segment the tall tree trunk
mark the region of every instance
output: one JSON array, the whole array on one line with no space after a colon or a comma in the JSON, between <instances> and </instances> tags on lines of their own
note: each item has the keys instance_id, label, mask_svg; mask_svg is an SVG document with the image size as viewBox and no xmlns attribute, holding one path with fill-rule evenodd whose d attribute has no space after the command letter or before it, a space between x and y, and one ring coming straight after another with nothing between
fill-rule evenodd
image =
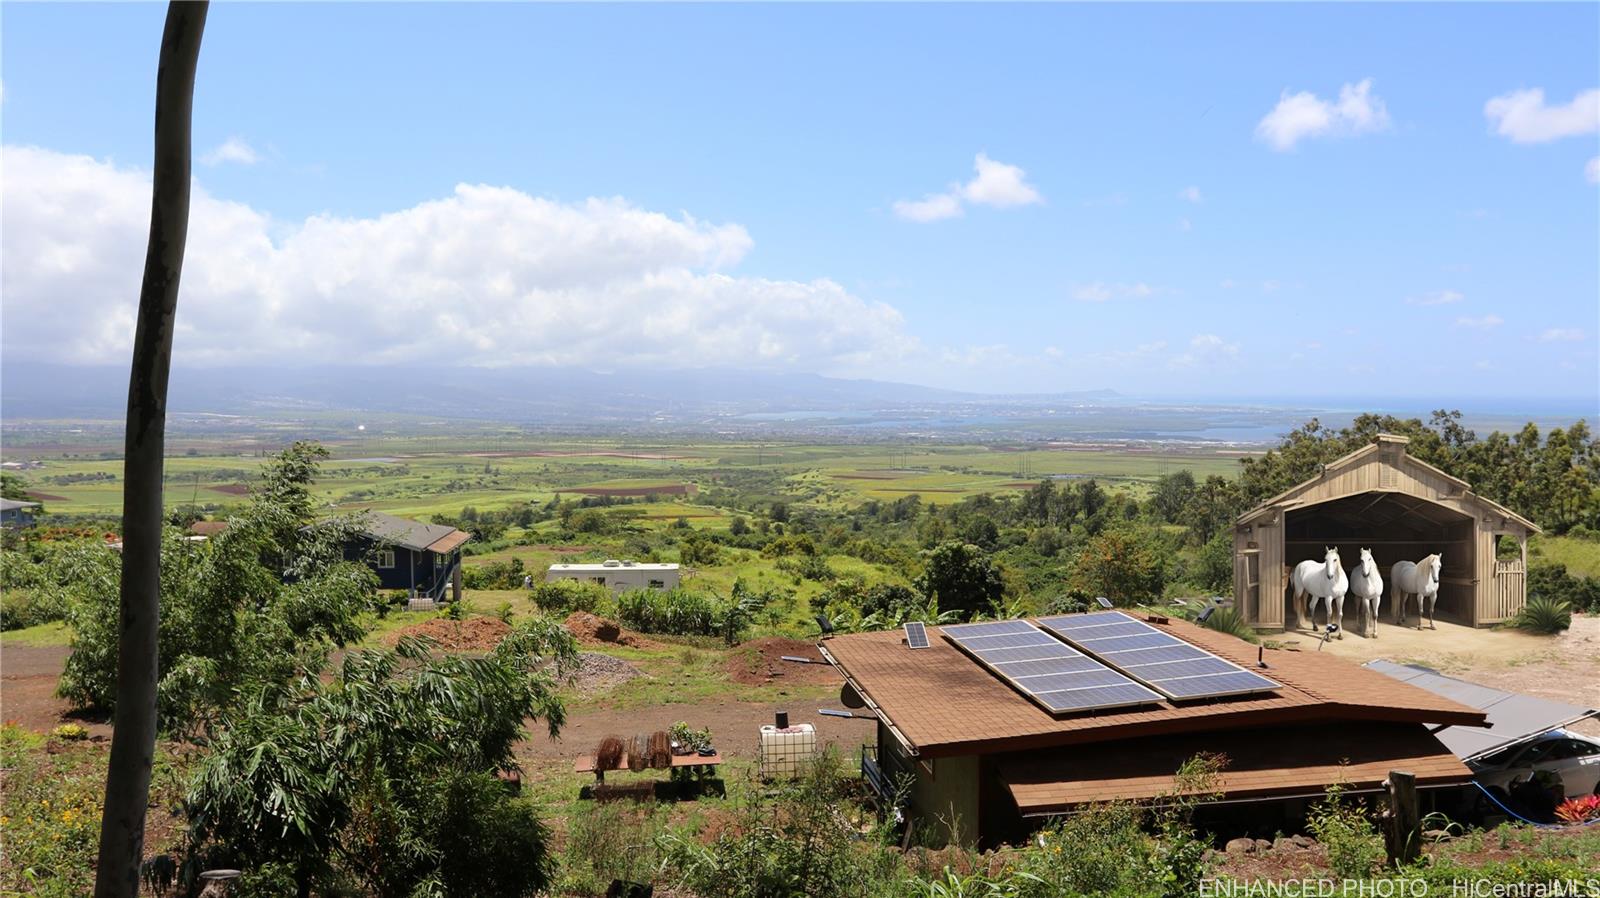
<instances>
[{"instance_id":1,"label":"tall tree trunk","mask_svg":"<svg viewBox=\"0 0 1600 898\"><path fill-rule=\"evenodd\" d=\"M152 214L132 358L126 425L118 672L114 726L100 836L95 898L131 898L137 894L157 723L158 635L165 411L177 297L186 239L190 196L192 99L198 54L209 4L176 0L169 5L160 49L156 97Z\"/></svg>"}]
</instances>

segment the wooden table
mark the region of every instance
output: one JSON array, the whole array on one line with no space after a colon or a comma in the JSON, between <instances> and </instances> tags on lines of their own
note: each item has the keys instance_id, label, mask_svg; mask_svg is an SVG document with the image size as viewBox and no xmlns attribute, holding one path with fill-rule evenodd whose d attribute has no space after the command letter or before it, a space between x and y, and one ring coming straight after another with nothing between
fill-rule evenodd
<instances>
[{"instance_id":1,"label":"wooden table","mask_svg":"<svg viewBox=\"0 0 1600 898\"><path fill-rule=\"evenodd\" d=\"M704 767L716 767L724 761L719 753L707 756L697 754L681 755L672 755L670 768ZM593 755L584 755L575 760L573 770L578 773L593 772L598 782L604 782L604 776L607 771L595 769L595 760ZM624 752L619 761L618 773L632 770L628 765L628 755ZM643 770L661 769L648 767Z\"/></svg>"}]
</instances>

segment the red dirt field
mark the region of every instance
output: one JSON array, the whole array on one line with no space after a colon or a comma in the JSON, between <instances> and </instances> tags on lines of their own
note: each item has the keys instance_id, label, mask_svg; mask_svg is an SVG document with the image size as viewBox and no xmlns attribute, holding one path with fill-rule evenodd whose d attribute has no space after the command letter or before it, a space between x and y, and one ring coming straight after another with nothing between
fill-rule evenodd
<instances>
[{"instance_id":1,"label":"red dirt field","mask_svg":"<svg viewBox=\"0 0 1600 898\"><path fill-rule=\"evenodd\" d=\"M30 500L44 502L62 502L71 501L68 497L32 491L28 491L26 494Z\"/></svg>"},{"instance_id":2,"label":"red dirt field","mask_svg":"<svg viewBox=\"0 0 1600 898\"><path fill-rule=\"evenodd\" d=\"M510 631L510 626L497 618L483 617L474 617L460 621L437 619L427 620L399 630L387 636L386 641L392 645L405 636L430 638L446 651L467 651L486 652L495 648Z\"/></svg>"},{"instance_id":3,"label":"red dirt field","mask_svg":"<svg viewBox=\"0 0 1600 898\"><path fill-rule=\"evenodd\" d=\"M622 627L617 623L583 611L577 611L568 616L562 625L583 645L619 645L638 648L650 648L658 644Z\"/></svg>"},{"instance_id":4,"label":"red dirt field","mask_svg":"<svg viewBox=\"0 0 1600 898\"><path fill-rule=\"evenodd\" d=\"M842 683L842 677L828 664L804 664L782 660L784 655L807 658L819 662L823 660L814 643L802 640L777 637L767 637L744 642L728 656L726 672L733 681L746 685L766 685L778 680L788 683L815 685L829 685Z\"/></svg>"},{"instance_id":5,"label":"red dirt field","mask_svg":"<svg viewBox=\"0 0 1600 898\"><path fill-rule=\"evenodd\" d=\"M573 493L592 496L631 497L638 497L654 495L694 495L698 487L694 484L672 484L652 487L589 487L560 490L556 493Z\"/></svg>"},{"instance_id":6,"label":"red dirt field","mask_svg":"<svg viewBox=\"0 0 1600 898\"><path fill-rule=\"evenodd\" d=\"M225 484L216 486L208 486L206 489L230 495L244 495L248 494L250 487L245 484Z\"/></svg>"}]
</instances>

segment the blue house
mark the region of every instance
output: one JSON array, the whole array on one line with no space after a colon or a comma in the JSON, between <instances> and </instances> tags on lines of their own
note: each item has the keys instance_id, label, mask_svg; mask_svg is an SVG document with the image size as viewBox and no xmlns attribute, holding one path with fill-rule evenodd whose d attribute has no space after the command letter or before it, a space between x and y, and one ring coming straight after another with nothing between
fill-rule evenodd
<instances>
[{"instance_id":1,"label":"blue house","mask_svg":"<svg viewBox=\"0 0 1600 898\"><path fill-rule=\"evenodd\" d=\"M34 522L33 518L34 510L40 507L40 503L10 499L0 499L0 526L21 528L32 526Z\"/></svg>"},{"instance_id":2,"label":"blue house","mask_svg":"<svg viewBox=\"0 0 1600 898\"><path fill-rule=\"evenodd\" d=\"M461 546L471 538L471 534L446 525L428 524L377 512L367 512L364 518L364 533L345 548L346 557L351 560L364 560L377 572L382 589L405 590L411 598L443 600L448 589L451 598L458 601L461 597Z\"/></svg>"}]
</instances>

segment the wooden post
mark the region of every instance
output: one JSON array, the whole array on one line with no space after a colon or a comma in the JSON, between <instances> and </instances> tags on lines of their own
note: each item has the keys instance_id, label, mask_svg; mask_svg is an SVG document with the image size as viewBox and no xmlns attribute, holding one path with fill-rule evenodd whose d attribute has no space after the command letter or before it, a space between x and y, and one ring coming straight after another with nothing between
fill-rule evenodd
<instances>
[{"instance_id":1,"label":"wooden post","mask_svg":"<svg viewBox=\"0 0 1600 898\"><path fill-rule=\"evenodd\" d=\"M1420 854L1421 826L1415 775L1409 772L1391 771L1385 784L1388 797L1388 806L1386 815L1385 842L1389 862L1396 866L1414 862Z\"/></svg>"}]
</instances>

